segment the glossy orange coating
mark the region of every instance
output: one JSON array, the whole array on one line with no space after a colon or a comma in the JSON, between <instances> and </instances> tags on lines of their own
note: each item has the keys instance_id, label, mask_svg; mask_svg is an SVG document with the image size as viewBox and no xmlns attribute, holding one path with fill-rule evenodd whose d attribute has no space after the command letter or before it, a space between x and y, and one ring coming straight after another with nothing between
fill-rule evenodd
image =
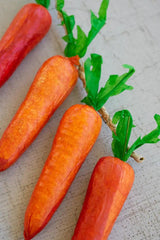
<instances>
[{"instance_id":1,"label":"glossy orange coating","mask_svg":"<svg viewBox=\"0 0 160 240\"><path fill-rule=\"evenodd\" d=\"M72 240L107 240L110 233L114 224L127 197L130 191L134 181L134 172L132 167L128 163L124 162L117 158L111 157L102 157L98 162L93 172L91 177L86 195L81 213L77 224L75 230Z\"/></svg>"},{"instance_id":2,"label":"glossy orange coating","mask_svg":"<svg viewBox=\"0 0 160 240\"><path fill-rule=\"evenodd\" d=\"M69 108L65 113L61 121L54 139L51 151L43 169L37 184L32 195L28 206L26 212L25 216L24 229L24 234L25 240L29 240L33 238L37 233L41 231L48 222L60 204L67 192L78 171L94 144L99 134L102 125L102 121L99 115L93 108L86 105L77 104Z\"/></svg>"},{"instance_id":3,"label":"glossy orange coating","mask_svg":"<svg viewBox=\"0 0 160 240\"><path fill-rule=\"evenodd\" d=\"M0 41L0 87L5 83L15 70L24 58L47 33L51 25L51 16L46 8L37 4L31 3L24 6L18 13L15 17Z\"/></svg>"},{"instance_id":4,"label":"glossy orange coating","mask_svg":"<svg viewBox=\"0 0 160 240\"><path fill-rule=\"evenodd\" d=\"M6 169L17 160L17 159L27 148L33 141L54 112L58 107L65 99L69 94L75 85L77 81L78 77L78 72L76 68L70 60L71 59L60 56L54 56L46 61L42 66L38 72L32 84L26 97L0 140L0 172Z\"/></svg>"}]
</instances>

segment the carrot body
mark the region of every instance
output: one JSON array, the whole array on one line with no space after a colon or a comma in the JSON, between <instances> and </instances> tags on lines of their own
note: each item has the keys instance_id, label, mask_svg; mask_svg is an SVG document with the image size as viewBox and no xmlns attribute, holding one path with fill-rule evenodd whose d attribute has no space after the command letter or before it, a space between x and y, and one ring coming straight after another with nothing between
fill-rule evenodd
<instances>
[{"instance_id":1,"label":"carrot body","mask_svg":"<svg viewBox=\"0 0 160 240\"><path fill-rule=\"evenodd\" d=\"M134 172L131 166L127 163L121 161L120 159L112 157L104 157L99 160L93 172L88 188L83 206L72 240L107 240L112 228L115 221L128 195L133 184L134 178Z\"/></svg>"},{"instance_id":2,"label":"carrot body","mask_svg":"<svg viewBox=\"0 0 160 240\"><path fill-rule=\"evenodd\" d=\"M17 14L2 38L0 42L0 88L5 82L12 74L23 59L45 35L48 31L50 27L51 23L51 17L47 9L40 5L36 4L27 4Z\"/></svg>"},{"instance_id":3,"label":"carrot body","mask_svg":"<svg viewBox=\"0 0 160 240\"><path fill-rule=\"evenodd\" d=\"M69 94L75 85L78 78L78 72L76 68L72 63L69 58L58 56L54 56L45 62L40 69L37 74L33 82L25 99L6 130L0 140L0 172L6 169L17 160L17 159L27 148L32 142L57 108L64 100Z\"/></svg>"},{"instance_id":4,"label":"carrot body","mask_svg":"<svg viewBox=\"0 0 160 240\"><path fill-rule=\"evenodd\" d=\"M41 231L48 222L62 201L78 171L92 147L96 140L99 134L101 127L102 122L100 117L96 111L93 108L86 105L74 105L66 111L61 121L59 126L55 137L53 142L52 149L43 169L37 184L32 195L28 206L26 212L25 216L24 231L25 240L32 239L37 233Z\"/></svg>"}]
</instances>

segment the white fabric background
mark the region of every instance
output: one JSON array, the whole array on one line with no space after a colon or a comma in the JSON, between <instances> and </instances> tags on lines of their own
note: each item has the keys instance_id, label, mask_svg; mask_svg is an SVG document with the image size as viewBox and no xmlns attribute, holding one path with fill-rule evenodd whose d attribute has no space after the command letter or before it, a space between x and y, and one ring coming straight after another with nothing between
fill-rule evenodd
<instances>
[{"instance_id":1,"label":"white fabric background","mask_svg":"<svg viewBox=\"0 0 160 240\"><path fill-rule=\"evenodd\" d=\"M136 127L132 136L133 139L148 132L156 126L153 119L153 115L160 112L160 97L159 93L160 89L160 0L143 0L139 1L127 0L111 0L108 13L108 20L107 24L90 47L86 56L93 52L102 54L104 60L102 76L102 85L107 78L109 74L122 73L124 70L121 65L125 63L133 65L137 71L128 83L134 86L134 90L120 95L109 100L106 107L112 117L116 111L126 108L130 110L133 114ZM4 172L0 173L0 240L23 240L23 226L24 214L32 192L47 157L50 151L53 139L59 122L65 110L75 103L79 103L85 93L80 80L71 94L53 116L34 142L11 168ZM138 164L131 159L129 161L135 171L135 181L131 192L118 218L110 235L109 240L160 240L160 144L156 145L147 145L141 148L138 152L144 154L145 160L143 164ZM26 94L33 80L36 73L43 62L52 55L63 54L64 43L61 39L64 33L63 29L57 26L58 22L55 7L55 1L53 1L50 9L53 19L53 23L49 33L42 41L26 58L10 79L0 90L0 137L8 125ZM112 140L110 130L103 124L101 133L94 147L79 172L68 193L60 207L44 230L34 240L70 240L81 209L87 187L91 173L96 163L100 157L112 154L110 145ZM89 28L90 7L96 13L100 4L100 0L86 0L76 1L66 0L66 10L70 13L75 14L77 22L87 31ZM32 1L22 0L0 0L0 38L17 12L23 5Z\"/></svg>"}]
</instances>

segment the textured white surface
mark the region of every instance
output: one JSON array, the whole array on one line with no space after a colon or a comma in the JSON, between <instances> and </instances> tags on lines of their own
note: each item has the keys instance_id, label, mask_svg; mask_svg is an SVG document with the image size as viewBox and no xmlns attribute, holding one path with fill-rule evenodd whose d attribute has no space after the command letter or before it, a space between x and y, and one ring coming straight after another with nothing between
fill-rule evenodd
<instances>
[{"instance_id":1,"label":"textured white surface","mask_svg":"<svg viewBox=\"0 0 160 240\"><path fill-rule=\"evenodd\" d=\"M129 109L134 116L136 128L134 130L133 138L143 134L155 127L153 115L160 112L159 104L160 100L159 92L160 88L160 2L159 0L143 0L139 1L127 0L111 0L108 13L108 22L91 46L86 56L93 51L102 55L104 60L102 76L102 84L107 78L109 74L120 73L124 71L121 66L124 62L135 66L136 72L129 82L135 89L131 92L126 92L109 100L106 107L112 117L115 111L125 108ZM80 99L85 95L80 80L72 93L56 112L34 142L13 166L4 172L0 173L0 240L23 240L23 226L24 214L33 189L47 157L49 153L58 124L63 114L67 108L75 103L79 103ZM129 161L135 171L136 178L131 192L118 218L108 240L160 240L160 234L160 144L145 146L138 151L144 155L145 159L144 164L137 164L131 158ZM62 28L57 26L58 22L55 7L54 0L49 10L53 17L53 23L50 32L42 41L26 58L10 79L0 90L0 136L9 123L24 98L37 71L43 62L48 58L56 54L63 54L64 44L61 39L64 33ZM71 239L81 208L91 173L96 163L100 157L111 154L111 132L104 124L101 133L94 147L79 172L68 193L60 207L44 230L34 240L67 240ZM76 1L66 0L66 10L70 13L75 13L77 22L87 31L89 27L89 9L92 8L96 13L100 4L100 0L86 0ZM14 16L21 7L30 1L24 0L0 0L0 38L2 36Z\"/></svg>"}]
</instances>

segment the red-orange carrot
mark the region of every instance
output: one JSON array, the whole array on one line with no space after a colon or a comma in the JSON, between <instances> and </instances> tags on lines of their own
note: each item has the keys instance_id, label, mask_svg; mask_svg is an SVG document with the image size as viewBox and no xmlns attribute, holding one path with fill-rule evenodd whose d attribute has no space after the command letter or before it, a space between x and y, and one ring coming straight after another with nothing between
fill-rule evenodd
<instances>
[{"instance_id":1,"label":"red-orange carrot","mask_svg":"<svg viewBox=\"0 0 160 240\"><path fill-rule=\"evenodd\" d=\"M76 174L81 166L96 140L99 134L101 127L102 122L100 116L93 108L86 105L74 105L66 111L61 121L54 139L51 151L43 169L37 184L32 195L28 206L25 214L24 233L25 240L29 240L33 238L37 233L41 231L48 222L60 204L63 199L73 180Z\"/></svg>"},{"instance_id":2,"label":"red-orange carrot","mask_svg":"<svg viewBox=\"0 0 160 240\"><path fill-rule=\"evenodd\" d=\"M78 57L73 59L59 56L55 56L46 61L42 66L38 72L32 84L26 97L0 140L0 172L6 169L17 160L17 159L27 148L32 142L57 108L65 99L69 94L75 85L78 78L78 72L72 61L76 59L78 64Z\"/></svg>"},{"instance_id":3,"label":"red-orange carrot","mask_svg":"<svg viewBox=\"0 0 160 240\"><path fill-rule=\"evenodd\" d=\"M107 240L112 228L115 221L128 195L133 184L134 178L134 172L132 167L128 163L124 162L117 158L113 157L102 157L98 162L95 168L91 177L85 199L83 206L72 240Z\"/></svg>"},{"instance_id":4,"label":"red-orange carrot","mask_svg":"<svg viewBox=\"0 0 160 240\"><path fill-rule=\"evenodd\" d=\"M24 58L47 33L50 27L51 23L51 16L46 8L37 4L31 3L24 6L18 13L13 20L9 27L0 41L0 88L4 84L13 73L18 66Z\"/></svg>"}]
</instances>

